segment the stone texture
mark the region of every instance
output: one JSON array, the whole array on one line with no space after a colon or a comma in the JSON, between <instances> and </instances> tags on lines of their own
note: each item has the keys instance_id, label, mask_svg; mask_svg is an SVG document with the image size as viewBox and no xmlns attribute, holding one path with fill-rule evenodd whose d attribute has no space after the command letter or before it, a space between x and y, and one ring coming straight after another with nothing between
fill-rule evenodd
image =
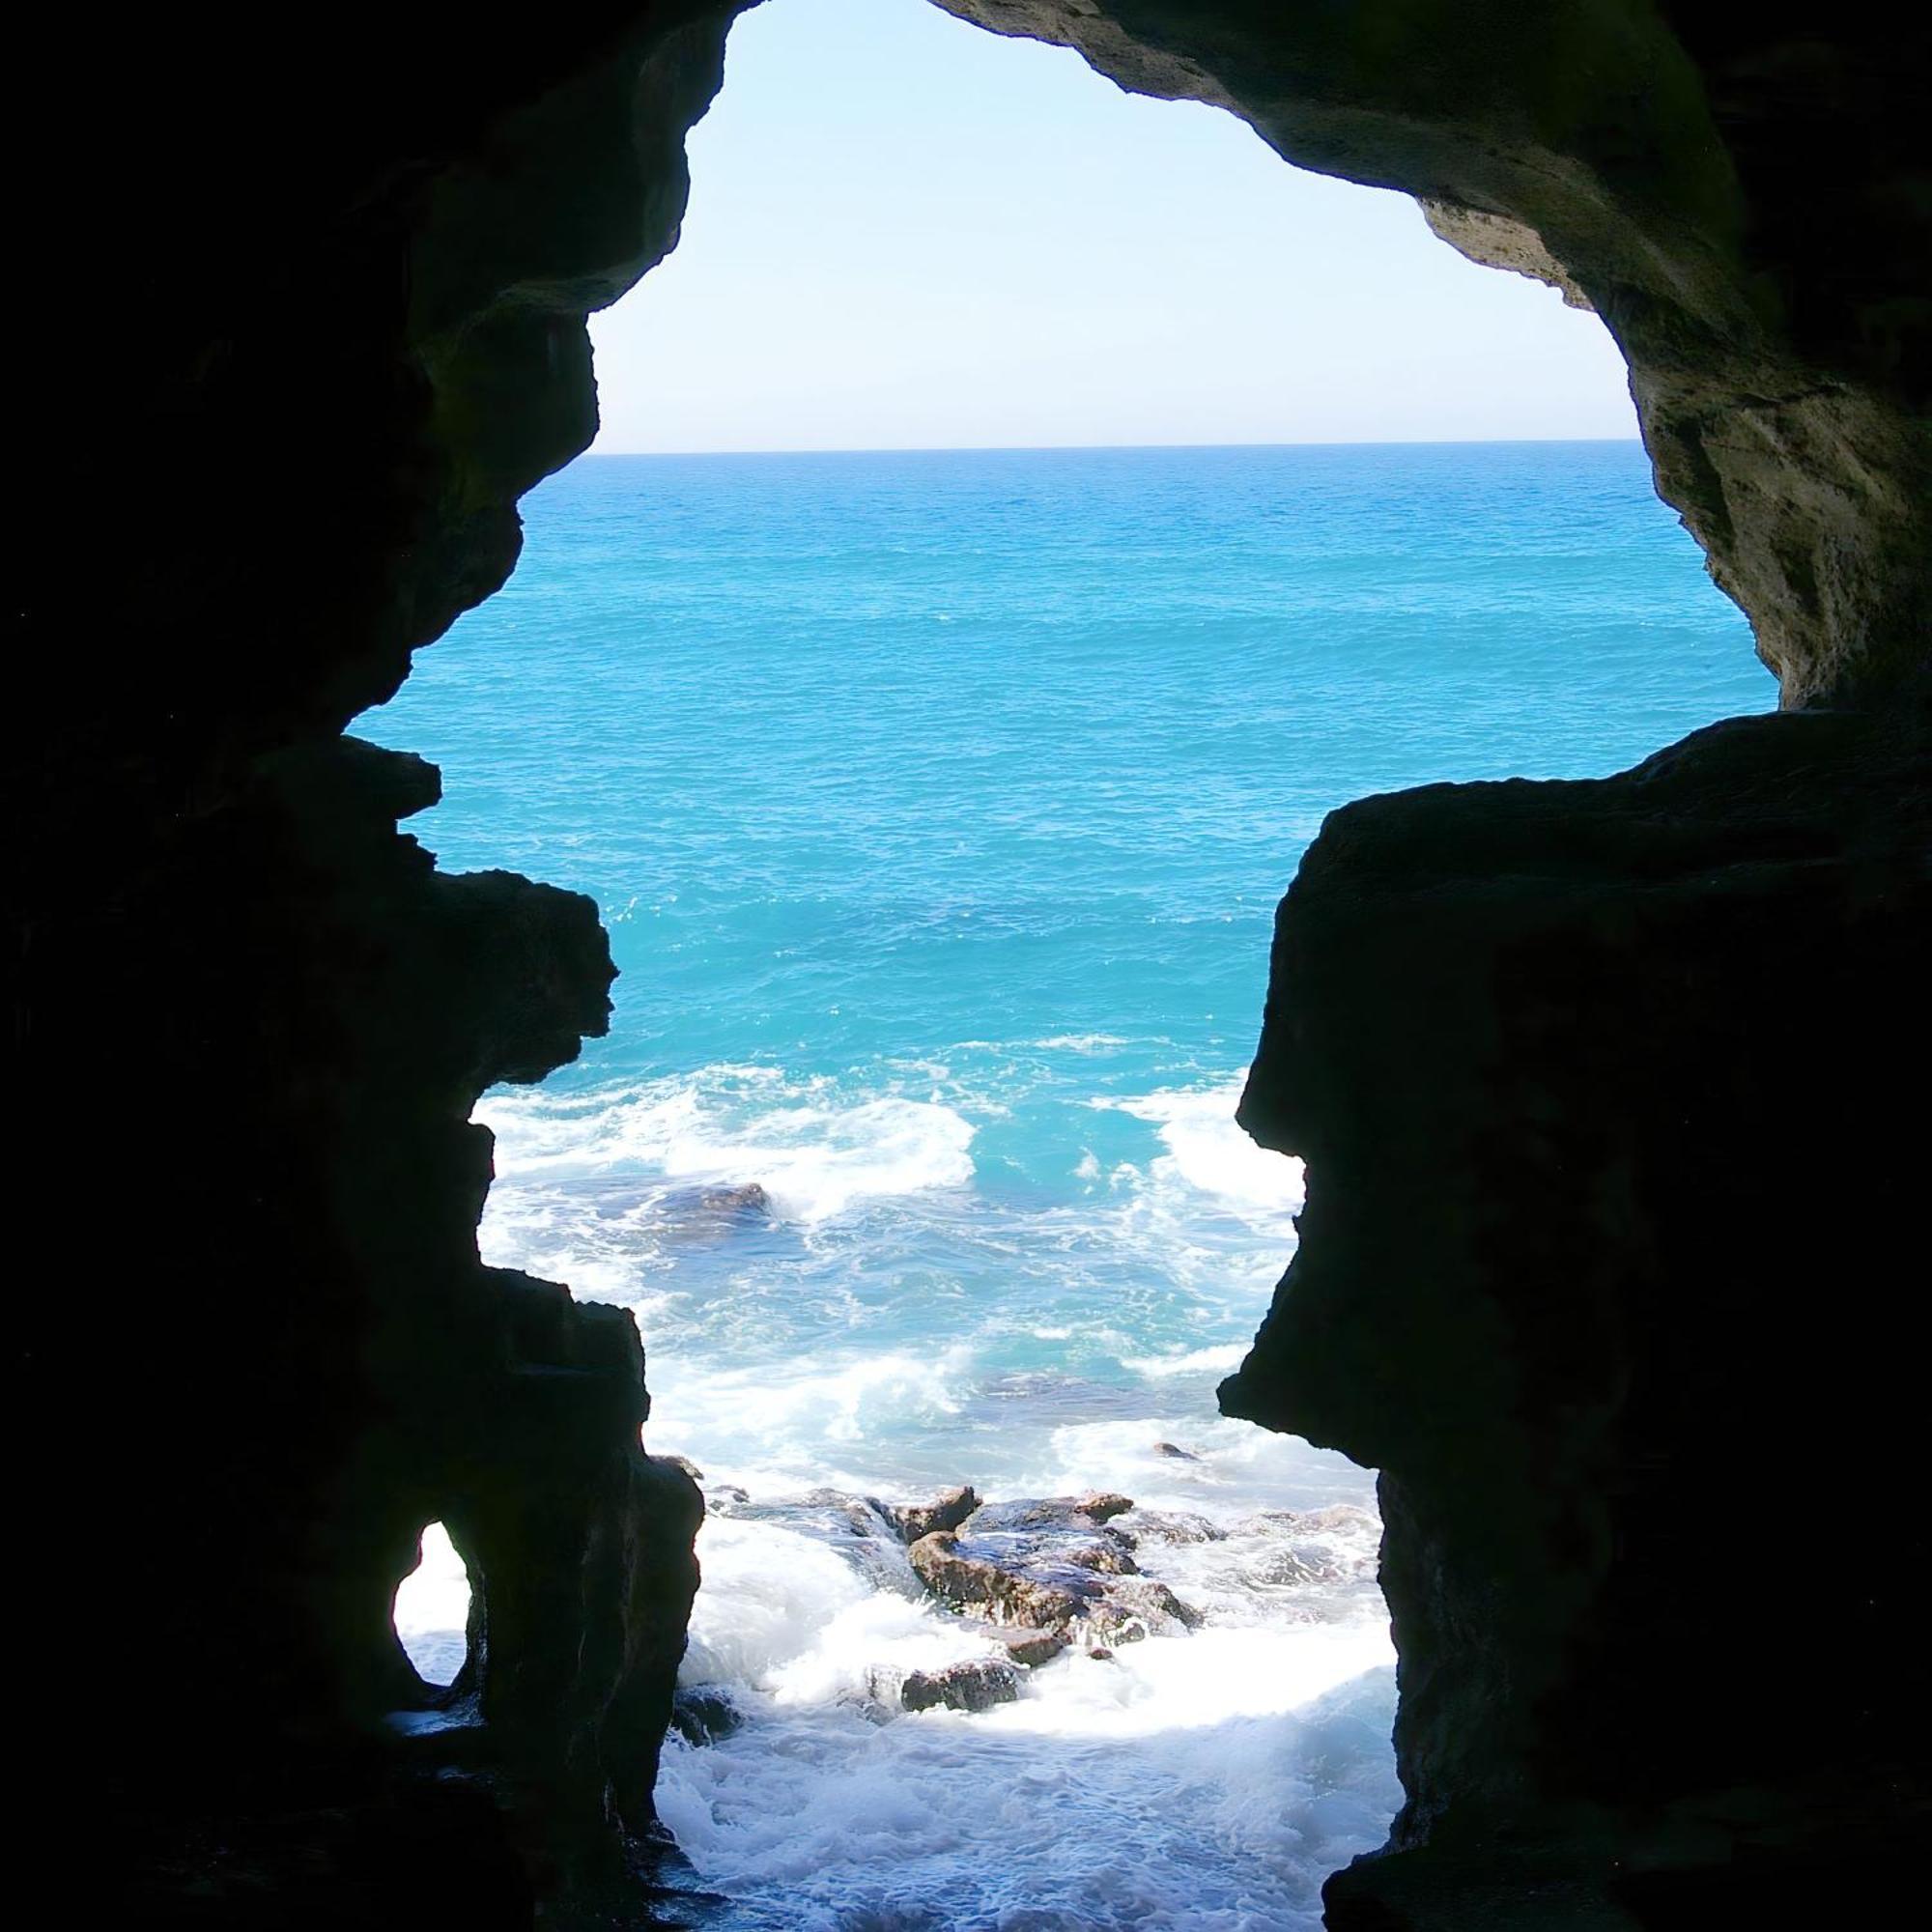
<instances>
[{"instance_id":1,"label":"stone texture","mask_svg":"<svg viewBox=\"0 0 1932 1932\"><path fill-rule=\"evenodd\" d=\"M1419 202L1430 230L1475 263L1530 277L1559 291L1568 306L1590 311L1590 298L1565 271L1537 233L1519 220L1424 197Z\"/></svg>"},{"instance_id":2,"label":"stone texture","mask_svg":"<svg viewBox=\"0 0 1932 1932\"><path fill-rule=\"evenodd\" d=\"M912 1544L934 1532L957 1529L980 1506L979 1497L971 1486L959 1486L943 1492L929 1503L921 1505L874 1505L905 1543Z\"/></svg>"},{"instance_id":3,"label":"stone texture","mask_svg":"<svg viewBox=\"0 0 1932 1932\"><path fill-rule=\"evenodd\" d=\"M914 1544L909 1552L913 1569L927 1589L949 1606L1009 1625L1065 1635L1068 1630L1104 1634L1123 1642L1156 1633L1176 1634L1198 1627L1201 1616L1159 1581L1139 1576L1132 1534L1112 1526L1110 1520L1133 1510L1130 1498L1104 1492L1077 1498L1019 1500L979 1507L955 1531L934 1531Z\"/></svg>"},{"instance_id":4,"label":"stone texture","mask_svg":"<svg viewBox=\"0 0 1932 1932\"><path fill-rule=\"evenodd\" d=\"M1023 1670L1016 1663L993 1659L965 1661L934 1671L912 1671L906 1678L899 1692L902 1707L910 1713L943 1707L966 1713L978 1713L1017 1699Z\"/></svg>"}]
</instances>

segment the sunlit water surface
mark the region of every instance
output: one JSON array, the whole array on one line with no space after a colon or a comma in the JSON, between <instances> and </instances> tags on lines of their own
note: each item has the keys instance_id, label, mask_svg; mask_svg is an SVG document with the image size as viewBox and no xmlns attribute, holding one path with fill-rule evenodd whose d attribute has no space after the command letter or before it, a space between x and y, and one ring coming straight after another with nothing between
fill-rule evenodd
<instances>
[{"instance_id":1,"label":"sunlit water surface","mask_svg":"<svg viewBox=\"0 0 1932 1932\"><path fill-rule=\"evenodd\" d=\"M1281 1512L1374 1500L1369 1477L1333 1456L1216 1417L1213 1385L1237 1362L1294 1243L1299 1164L1253 1148L1230 1118L1259 1024L1273 908L1326 810L1360 794L1440 780L1608 774L1699 724L1774 701L1740 615L1713 589L1631 443L584 460L527 499L528 547L512 583L427 654L402 696L362 728L444 767L447 802L413 827L451 870L503 865L595 896L621 970L612 1033L539 1090L493 1093L478 1111L499 1137L484 1253L635 1310L650 1354L651 1448L691 1458L714 1496L687 1681L725 1687L747 1719L727 1740L668 1749L661 1812L733 1927L945 1932L1313 1927L1324 1873L1380 1839L1393 1806L1390 1654L1368 1532L1315 1580L1299 1572ZM1049 1663L1003 1709L885 1717L880 1683L982 1647L936 1615L880 1552L842 1548L786 1503L818 1487L900 1498L964 1480L1000 1498L1108 1489L1208 1520L1208 1541L1145 1546L1142 1562L1208 1617L1202 1631ZM400 1625L430 1666L460 1658L461 1568L437 1541ZM754 1183L767 1208L707 1206L704 1189Z\"/></svg>"}]
</instances>

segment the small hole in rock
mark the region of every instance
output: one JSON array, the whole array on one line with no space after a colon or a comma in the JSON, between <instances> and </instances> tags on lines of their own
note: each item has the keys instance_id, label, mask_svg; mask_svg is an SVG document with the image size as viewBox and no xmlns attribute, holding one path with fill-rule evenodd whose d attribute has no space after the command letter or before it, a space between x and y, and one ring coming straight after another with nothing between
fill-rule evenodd
<instances>
[{"instance_id":1,"label":"small hole in rock","mask_svg":"<svg viewBox=\"0 0 1932 1932\"><path fill-rule=\"evenodd\" d=\"M454 1683L467 1657L470 1587L469 1572L442 1523L431 1522L421 1533L419 1565L397 1586L393 1613L394 1627L407 1656L425 1683L441 1689Z\"/></svg>"}]
</instances>

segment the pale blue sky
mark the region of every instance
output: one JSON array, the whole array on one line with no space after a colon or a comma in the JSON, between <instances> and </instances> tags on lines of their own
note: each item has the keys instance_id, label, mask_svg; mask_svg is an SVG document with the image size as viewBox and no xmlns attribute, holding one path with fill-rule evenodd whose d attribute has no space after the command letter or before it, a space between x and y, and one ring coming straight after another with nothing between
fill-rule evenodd
<instances>
[{"instance_id":1,"label":"pale blue sky","mask_svg":"<svg viewBox=\"0 0 1932 1932\"><path fill-rule=\"evenodd\" d=\"M1627 437L1636 434L1621 360L1600 323L1526 279L1474 267L1435 239L1408 199L1290 169L1244 125L1208 107L1129 97L1065 50L988 36L918 0L766 0L731 32L723 95L691 139L693 193L679 249L621 303L594 321L606 452Z\"/></svg>"}]
</instances>

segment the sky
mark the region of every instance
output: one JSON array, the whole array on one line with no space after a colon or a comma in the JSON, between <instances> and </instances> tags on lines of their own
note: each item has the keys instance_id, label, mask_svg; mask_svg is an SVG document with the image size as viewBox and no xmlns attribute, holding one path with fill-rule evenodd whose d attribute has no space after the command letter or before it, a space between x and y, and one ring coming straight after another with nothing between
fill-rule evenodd
<instances>
[{"instance_id":1,"label":"sky","mask_svg":"<svg viewBox=\"0 0 1932 1932\"><path fill-rule=\"evenodd\" d=\"M731 30L723 94L690 139L692 196L677 250L593 326L603 419L599 452L923 448L1616 438L1636 434L1622 360L1601 324L1535 282L1470 264L1432 236L1409 199L1290 168L1239 120L1208 106L1128 96L1068 50L988 35L919 0L766 0Z\"/></svg>"}]
</instances>

